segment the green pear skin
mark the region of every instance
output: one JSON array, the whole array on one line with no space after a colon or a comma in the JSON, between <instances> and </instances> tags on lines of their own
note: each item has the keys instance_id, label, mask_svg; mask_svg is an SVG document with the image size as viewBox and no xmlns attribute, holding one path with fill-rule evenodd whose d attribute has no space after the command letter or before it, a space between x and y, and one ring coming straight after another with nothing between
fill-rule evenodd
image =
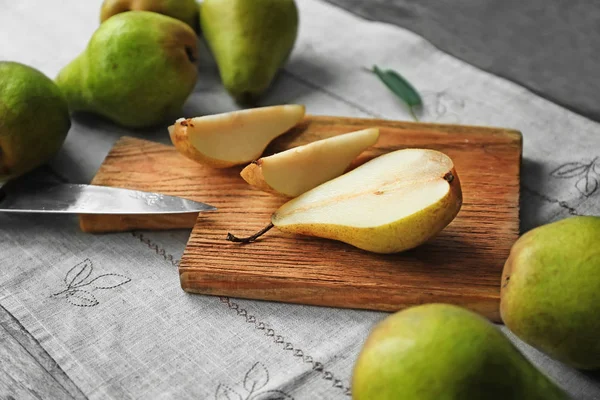
<instances>
[{"instance_id":1,"label":"green pear skin","mask_svg":"<svg viewBox=\"0 0 600 400\"><path fill-rule=\"evenodd\" d=\"M523 235L514 243L503 270L501 289L501 316L506 326L522 340L553 358L576 368L591 370L600 369L600 216L575 216L547 224L531 230Z\"/></svg>"},{"instance_id":2,"label":"green pear skin","mask_svg":"<svg viewBox=\"0 0 600 400\"><path fill-rule=\"evenodd\" d=\"M57 85L49 78L41 72L34 68L17 62L0 62L0 184L28 172L49 160L61 147L67 135L71 125L67 102Z\"/></svg>"},{"instance_id":3,"label":"green pear skin","mask_svg":"<svg viewBox=\"0 0 600 400\"><path fill-rule=\"evenodd\" d=\"M363 346L354 367L352 377L352 396L354 400L479 400L509 400L514 399L543 400L568 399L567 395L527 360L499 329L487 320L471 311L454 305L432 303L408 308L389 316L375 326Z\"/></svg>"},{"instance_id":4,"label":"green pear skin","mask_svg":"<svg viewBox=\"0 0 600 400\"><path fill-rule=\"evenodd\" d=\"M223 85L239 104L253 104L269 88L279 69L284 64L292 50L296 40L298 29L298 11L294 0L204 0L200 7L200 29L217 63Z\"/></svg>"},{"instance_id":5,"label":"green pear skin","mask_svg":"<svg viewBox=\"0 0 600 400\"><path fill-rule=\"evenodd\" d=\"M188 25L171 17L148 11L129 11L114 16L103 22L93 35L84 51L58 74L56 82L65 94L71 111L83 111L99 114L125 127L140 128L153 126L177 115L196 84L198 51L196 34Z\"/></svg>"},{"instance_id":6,"label":"green pear skin","mask_svg":"<svg viewBox=\"0 0 600 400\"><path fill-rule=\"evenodd\" d=\"M166 15L184 22L197 31L198 27L198 3L194 0L105 0L101 7L100 19L101 23L105 21L112 16L121 13L129 11L150 11Z\"/></svg>"}]
</instances>

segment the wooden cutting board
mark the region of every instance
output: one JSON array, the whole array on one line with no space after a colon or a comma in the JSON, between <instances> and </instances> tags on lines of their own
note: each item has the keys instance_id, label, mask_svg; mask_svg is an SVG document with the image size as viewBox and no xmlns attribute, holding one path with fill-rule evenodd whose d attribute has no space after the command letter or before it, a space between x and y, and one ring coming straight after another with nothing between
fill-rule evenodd
<instances>
[{"instance_id":1,"label":"wooden cutting board","mask_svg":"<svg viewBox=\"0 0 600 400\"><path fill-rule=\"evenodd\" d=\"M522 146L521 133L512 130L478 127L412 123L382 120L308 116L305 121L272 143L264 154L269 154L330 136L370 127L380 127L379 143L361 156L356 165L387 152L408 147L430 148L445 152L454 160L463 189L464 203L456 219L436 238L416 249L396 255L376 255L330 240L285 234L273 229L255 243L241 245L224 240L229 231L241 237L254 233L269 223L270 215L286 200L251 188L239 176L242 167L216 171L182 157L173 147L132 138L123 138L115 144L92 183L96 184L160 192L205 202L218 207L218 212L195 215L147 217L131 216L81 216L81 228L88 232L104 232L137 229L165 229L194 227L179 266L181 287L188 292L326 306L395 311L408 306L431 302L446 302L468 307L495 321L499 321L499 300L501 272L511 246L518 236L519 222L519 177Z\"/></svg>"}]
</instances>

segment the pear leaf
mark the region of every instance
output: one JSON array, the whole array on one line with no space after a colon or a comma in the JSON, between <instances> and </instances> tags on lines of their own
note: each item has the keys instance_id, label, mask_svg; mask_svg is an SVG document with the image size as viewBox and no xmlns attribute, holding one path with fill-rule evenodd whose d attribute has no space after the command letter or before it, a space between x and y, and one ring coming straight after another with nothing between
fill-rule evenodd
<instances>
[{"instance_id":1,"label":"pear leaf","mask_svg":"<svg viewBox=\"0 0 600 400\"><path fill-rule=\"evenodd\" d=\"M382 70L375 65L374 65L371 71L381 80L384 85L408 106L411 115L417 122L418 119L415 113L415 107L421 107L423 103L421 97L417 91L404 77L394 70Z\"/></svg>"}]
</instances>

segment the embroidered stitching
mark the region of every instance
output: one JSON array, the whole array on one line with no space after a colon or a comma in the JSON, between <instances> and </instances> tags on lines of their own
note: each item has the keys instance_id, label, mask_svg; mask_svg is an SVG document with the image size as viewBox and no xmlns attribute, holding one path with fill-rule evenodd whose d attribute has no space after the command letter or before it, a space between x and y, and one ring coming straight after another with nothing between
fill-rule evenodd
<instances>
[{"instance_id":1,"label":"embroidered stitching","mask_svg":"<svg viewBox=\"0 0 600 400\"><path fill-rule=\"evenodd\" d=\"M240 308L238 304L234 302L228 297L224 296L219 296L220 301L236 312L238 316L243 317L247 323L252 323L257 330L264 331L265 336L273 338L274 343L282 345L282 349L290 352L295 357L301 359L304 363L311 364L312 370L318 372L324 380L331 381L333 386L342 390L346 396L351 396L351 391L350 387L344 386L343 381L339 379L331 372L325 369L324 365L320 362L316 361L309 355L305 355L303 350L295 347L282 336L277 334L275 330L267 327L265 323L256 319L254 315L248 314L247 310ZM177 260L162 247L140 233L136 232L131 232L133 236L175 267L179 267L179 260ZM221 399L236 399L239 397L226 397L228 393L225 384L221 390L225 391ZM266 400L271 398L264 398Z\"/></svg>"},{"instance_id":2,"label":"embroidered stitching","mask_svg":"<svg viewBox=\"0 0 600 400\"><path fill-rule=\"evenodd\" d=\"M282 345L282 349L290 352L295 357L301 359L304 363L311 364L312 370L320 373L323 379L332 382L332 386L341 389L347 397L351 395L351 391L350 387L344 386L343 381L337 378L331 371L325 370L324 365L320 362L316 361L309 355L305 355L303 350L295 347L291 342L287 342L284 336L278 335L274 329L268 328L266 324L256 319L255 316L248 314L247 310L239 307L239 305L226 296L221 296L220 301L228 306L228 308L235 311L238 316L245 318L246 322L254 324L255 329L264 331L265 336L272 338L273 342Z\"/></svg>"},{"instance_id":3,"label":"embroidered stitching","mask_svg":"<svg viewBox=\"0 0 600 400\"><path fill-rule=\"evenodd\" d=\"M164 248L162 248L151 240L147 238L142 234L134 231L130 233L141 242L145 244L149 248L154 251L168 262L177 268L179 265L179 260L176 260L172 255L167 253Z\"/></svg>"},{"instance_id":4,"label":"embroidered stitching","mask_svg":"<svg viewBox=\"0 0 600 400\"><path fill-rule=\"evenodd\" d=\"M124 275L113 273L102 274L88 280L93 272L93 263L88 257L85 260L75 265L68 271L63 279L66 289L51 295L54 297L64 294L64 298L72 305L80 307L92 307L98 305L99 302L91 291L112 289L124 285L132 280ZM85 289L81 288L88 287Z\"/></svg>"},{"instance_id":5,"label":"embroidered stitching","mask_svg":"<svg viewBox=\"0 0 600 400\"><path fill-rule=\"evenodd\" d=\"M567 202L552 198L548 196L538 192L530 188L523 186L523 191L527 192L538 197L550 203L557 204L562 208L568 211L570 215L578 216L580 215L575 208L569 206Z\"/></svg>"},{"instance_id":6,"label":"embroidered stitching","mask_svg":"<svg viewBox=\"0 0 600 400\"><path fill-rule=\"evenodd\" d=\"M596 157L588 163L582 162L572 162L566 163L553 170L550 174L551 177L562 179L570 179L578 177L579 179L575 182L574 186L583 196L588 197L592 196L598 189L600 185L600 157Z\"/></svg>"},{"instance_id":7,"label":"embroidered stitching","mask_svg":"<svg viewBox=\"0 0 600 400\"><path fill-rule=\"evenodd\" d=\"M460 117L460 113L465 107L465 100L453 94L448 90L438 91L440 92L428 91L423 91L421 95L423 100L423 113L429 122L442 122L442 118L444 123L458 123L461 121Z\"/></svg>"},{"instance_id":8,"label":"embroidered stitching","mask_svg":"<svg viewBox=\"0 0 600 400\"><path fill-rule=\"evenodd\" d=\"M260 390L266 387L269 381L269 373L267 368L260 362L255 362L245 374L243 382L243 388L246 393L244 398L230 386L220 383L215 392L215 400L294 400L293 397L281 390Z\"/></svg>"},{"instance_id":9,"label":"embroidered stitching","mask_svg":"<svg viewBox=\"0 0 600 400\"><path fill-rule=\"evenodd\" d=\"M439 92L423 91L421 94L424 104L424 115L432 117L431 122L439 121L446 116L450 117L450 120L444 122L460 122L459 113L465 106L465 100L452 94L447 89ZM286 69L282 69L282 72L297 81L303 84L321 92L356 109L372 117L379 118L383 118L383 116L345 98L320 86L315 84L308 80Z\"/></svg>"}]
</instances>

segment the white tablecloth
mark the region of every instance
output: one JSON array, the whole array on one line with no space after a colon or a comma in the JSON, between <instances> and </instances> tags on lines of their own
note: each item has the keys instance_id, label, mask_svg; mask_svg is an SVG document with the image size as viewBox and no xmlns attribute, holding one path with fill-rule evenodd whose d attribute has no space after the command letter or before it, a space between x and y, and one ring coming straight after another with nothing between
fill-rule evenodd
<instances>
[{"instance_id":1,"label":"white tablecloth","mask_svg":"<svg viewBox=\"0 0 600 400\"><path fill-rule=\"evenodd\" d=\"M242 300L186 294L180 288L177 270L170 260L181 256L190 231L90 235L79 232L76 217L0 216L0 303L24 325L87 396L93 399L161 398L198 399L275 399L348 398L352 366L369 330L385 313ZM521 130L524 136L521 215L523 230L574 214L600 214L600 125L538 97L520 87L468 65L441 52L411 32L380 23L368 22L318 0L299 0L301 23L298 41L290 60L261 104L303 103L311 114L411 119L402 104L370 74L360 68L374 64L399 70L422 92L425 102L423 121L499 126ZM100 0L18 1L0 0L0 59L22 62L36 67L52 77L83 49L98 24ZM77 117L61 152L52 163L52 168L71 182L88 183L115 140L124 134L169 143L165 127L133 132L96 117ZM203 46L198 84L181 114L188 117L237 109L221 86L214 63ZM510 336L528 357L578 399L600 398L600 384L584 374L557 363ZM66 296L64 291L77 273L84 285L77 296ZM571 173L564 172L586 165Z\"/></svg>"}]
</instances>

